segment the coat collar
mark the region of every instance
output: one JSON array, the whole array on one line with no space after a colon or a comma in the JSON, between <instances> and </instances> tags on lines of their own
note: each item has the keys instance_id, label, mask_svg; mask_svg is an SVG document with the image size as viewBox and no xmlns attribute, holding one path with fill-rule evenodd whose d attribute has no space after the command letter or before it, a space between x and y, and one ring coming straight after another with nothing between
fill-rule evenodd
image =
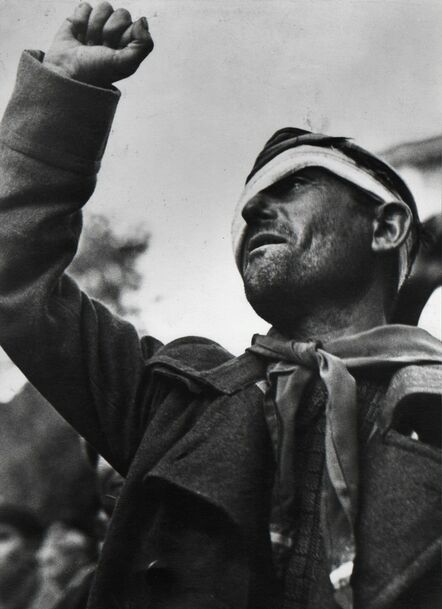
<instances>
[{"instance_id":1,"label":"coat collar","mask_svg":"<svg viewBox=\"0 0 442 609\"><path fill-rule=\"evenodd\" d=\"M189 337L169 344L162 348L152 357L147 361L146 366L153 374L161 374L181 380L193 391L200 392L205 387L227 395L231 395L244 387L264 378L266 374L267 362L262 358L248 352L236 357L229 353L216 343L203 339Z\"/></svg>"}]
</instances>

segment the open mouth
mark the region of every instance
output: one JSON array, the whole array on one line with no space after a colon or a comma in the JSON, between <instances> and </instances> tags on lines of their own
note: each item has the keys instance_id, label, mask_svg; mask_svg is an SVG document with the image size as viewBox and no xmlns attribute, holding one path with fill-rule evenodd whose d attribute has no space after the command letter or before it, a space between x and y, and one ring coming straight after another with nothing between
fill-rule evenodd
<instances>
[{"instance_id":1,"label":"open mouth","mask_svg":"<svg viewBox=\"0 0 442 609\"><path fill-rule=\"evenodd\" d=\"M254 236L250 239L248 246L248 252L250 253L255 250L263 246L271 245L275 245L279 244L286 243L286 239L278 235L271 233L261 233Z\"/></svg>"}]
</instances>

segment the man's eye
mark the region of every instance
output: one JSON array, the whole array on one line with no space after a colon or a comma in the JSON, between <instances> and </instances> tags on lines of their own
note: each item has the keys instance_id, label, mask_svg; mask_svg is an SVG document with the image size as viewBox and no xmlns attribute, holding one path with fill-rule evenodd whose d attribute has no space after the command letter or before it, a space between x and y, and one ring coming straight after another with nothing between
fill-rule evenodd
<instances>
[{"instance_id":1,"label":"man's eye","mask_svg":"<svg viewBox=\"0 0 442 609\"><path fill-rule=\"evenodd\" d=\"M272 190L276 193L281 195L297 189L303 186L307 183L306 179L300 176L294 175L290 175L280 180L272 186Z\"/></svg>"},{"instance_id":2,"label":"man's eye","mask_svg":"<svg viewBox=\"0 0 442 609\"><path fill-rule=\"evenodd\" d=\"M307 179L301 176L297 175L291 175L293 176L288 176L289 183L293 186L291 187L297 187L305 185L307 183Z\"/></svg>"}]
</instances>

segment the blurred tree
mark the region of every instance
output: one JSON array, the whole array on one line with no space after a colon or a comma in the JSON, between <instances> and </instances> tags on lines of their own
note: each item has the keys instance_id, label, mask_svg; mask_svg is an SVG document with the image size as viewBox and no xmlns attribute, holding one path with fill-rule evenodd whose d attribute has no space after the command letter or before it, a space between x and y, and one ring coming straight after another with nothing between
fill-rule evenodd
<instances>
[{"instance_id":1,"label":"blurred tree","mask_svg":"<svg viewBox=\"0 0 442 609\"><path fill-rule=\"evenodd\" d=\"M96 476L87 461L76 433L48 404L30 384L22 384L11 400L0 402L0 502L14 502L36 509L43 521L47 523L60 519L76 523L86 529L90 528L98 501ZM146 231L141 228L121 236L116 234L104 216L87 216L78 252L68 271L89 295L103 302L119 315L136 314L136 310L125 305L125 295L130 291L136 291L140 286L142 277L135 267L139 257L148 249L149 237ZM0 377L2 384L11 384L14 373L13 364L2 360L0 367Z\"/></svg>"},{"instance_id":2,"label":"blurred tree","mask_svg":"<svg viewBox=\"0 0 442 609\"><path fill-rule=\"evenodd\" d=\"M0 503L12 503L26 506L35 510L45 524L60 520L74 523L81 528L88 530L92 529L98 504L97 483L95 474L82 453L77 433L66 423L36 390L31 384L27 383L9 402L0 404Z\"/></svg>"},{"instance_id":3,"label":"blurred tree","mask_svg":"<svg viewBox=\"0 0 442 609\"><path fill-rule=\"evenodd\" d=\"M147 250L149 242L149 235L142 227L128 235L119 236L113 231L107 218L100 215L90 215L85 224L80 242L79 250L68 270L77 280L85 292L109 306L113 311L121 315L133 314L137 311L127 306L124 301L124 297L127 292L137 290L140 286L142 277L136 268L136 263L140 255Z\"/></svg>"}]
</instances>

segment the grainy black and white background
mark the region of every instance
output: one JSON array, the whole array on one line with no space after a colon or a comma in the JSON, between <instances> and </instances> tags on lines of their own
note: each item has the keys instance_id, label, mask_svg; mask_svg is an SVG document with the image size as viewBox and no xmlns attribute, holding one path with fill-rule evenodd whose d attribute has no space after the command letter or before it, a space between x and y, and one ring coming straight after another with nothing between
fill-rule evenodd
<instances>
[{"instance_id":1,"label":"grainy black and white background","mask_svg":"<svg viewBox=\"0 0 442 609\"><path fill-rule=\"evenodd\" d=\"M165 341L190 333L211 337L238 353L248 344L251 334L266 328L246 303L230 249L230 223L232 211L255 156L267 138L279 127L291 125L350 137L376 152L399 146L400 167L415 192L423 219L441 209L441 170L430 163L413 166L414 153L427 155L428 149L414 143L442 135L442 3L438 0L267 0L118 0L113 7L126 6L135 17L147 15L156 48L134 77L119 84L123 94L96 191L89 206L94 212L107 215L116 231L126 231L142 222L151 234L150 247L138 264L143 276L142 288L131 296L140 311L136 324ZM13 86L16 67L22 48L46 48L61 20L71 12L76 3L65 0L3 0L0 4L0 109L4 108ZM440 333L440 295L435 294L420 324L436 334ZM12 392L19 381L9 369L1 391ZM400 146L412 141L412 149Z\"/></svg>"}]
</instances>

